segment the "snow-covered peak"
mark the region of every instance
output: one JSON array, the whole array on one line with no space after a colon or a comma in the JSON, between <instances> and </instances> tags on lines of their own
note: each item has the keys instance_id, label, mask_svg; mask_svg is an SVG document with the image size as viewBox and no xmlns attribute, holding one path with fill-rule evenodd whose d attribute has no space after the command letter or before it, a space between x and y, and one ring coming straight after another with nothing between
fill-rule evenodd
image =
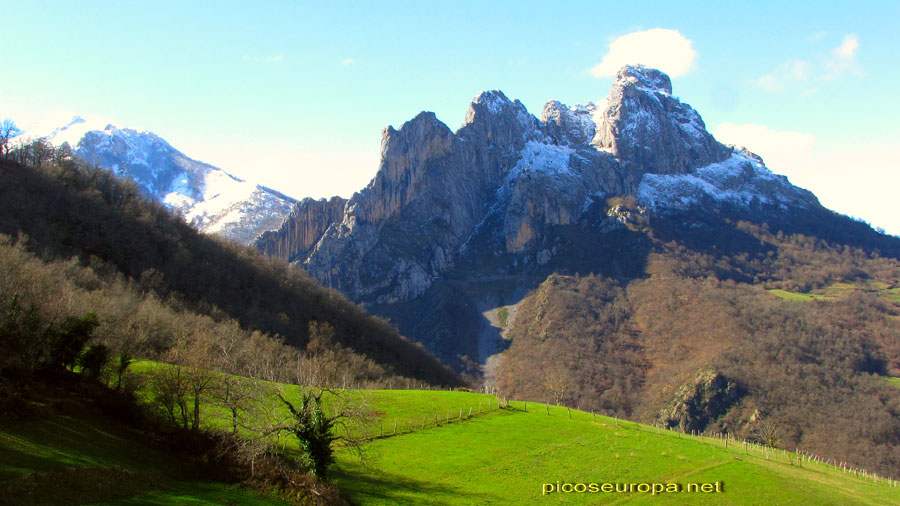
<instances>
[{"instance_id":1,"label":"snow-covered peak","mask_svg":"<svg viewBox=\"0 0 900 506\"><path fill-rule=\"evenodd\" d=\"M488 91L483 91L473 100L472 104L482 104L493 114L501 114L505 108L511 104L511 102L501 90L490 90Z\"/></svg>"},{"instance_id":2,"label":"snow-covered peak","mask_svg":"<svg viewBox=\"0 0 900 506\"><path fill-rule=\"evenodd\" d=\"M93 131L109 133L122 128L104 117L89 115L77 115L66 112L50 115L40 120L25 130L18 138L25 142L41 138L45 139L55 146L59 146L67 142L74 149L80 140L89 132Z\"/></svg>"},{"instance_id":3,"label":"snow-covered peak","mask_svg":"<svg viewBox=\"0 0 900 506\"><path fill-rule=\"evenodd\" d=\"M672 91L671 81L668 75L661 71L638 64L636 65L626 65L617 72L614 82L614 86L619 85L623 86L627 83L632 83L642 90L647 91L663 93L667 95L671 95Z\"/></svg>"},{"instance_id":4,"label":"snow-covered peak","mask_svg":"<svg viewBox=\"0 0 900 506\"><path fill-rule=\"evenodd\" d=\"M189 158L154 133L122 127L107 119L97 116L85 116L68 113L48 116L29 128L17 138L21 144L42 138L56 147L68 143L74 154L91 164L111 170L116 174L133 180L145 196L160 202L181 215L190 223L202 231L221 234L243 242L250 242L261 232L278 226L281 220L289 211L294 201L271 190L235 177L216 167Z\"/></svg>"}]
</instances>

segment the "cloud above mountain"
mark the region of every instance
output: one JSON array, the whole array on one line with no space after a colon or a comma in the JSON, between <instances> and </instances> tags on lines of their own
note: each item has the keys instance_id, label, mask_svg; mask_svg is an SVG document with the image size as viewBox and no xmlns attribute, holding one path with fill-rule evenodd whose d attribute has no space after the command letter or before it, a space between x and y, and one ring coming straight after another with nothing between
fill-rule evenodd
<instances>
[{"instance_id":1,"label":"cloud above mountain","mask_svg":"<svg viewBox=\"0 0 900 506\"><path fill-rule=\"evenodd\" d=\"M683 36L678 30L655 28L647 30L634 32L618 37L610 43L608 51L600 63L590 69L591 74L598 78L612 76L625 64L641 64L661 70L671 77L678 77L688 72L693 68L697 55L692 45L692 41Z\"/></svg>"},{"instance_id":2,"label":"cloud above mountain","mask_svg":"<svg viewBox=\"0 0 900 506\"><path fill-rule=\"evenodd\" d=\"M864 72L857 59L860 42L857 35L852 33L844 36L840 44L835 47L829 52L812 59L788 59L769 72L757 78L753 82L757 87L770 92L783 92L797 89L804 95L815 93L818 84L851 75L862 75ZM821 39L817 38L812 43Z\"/></svg>"}]
</instances>

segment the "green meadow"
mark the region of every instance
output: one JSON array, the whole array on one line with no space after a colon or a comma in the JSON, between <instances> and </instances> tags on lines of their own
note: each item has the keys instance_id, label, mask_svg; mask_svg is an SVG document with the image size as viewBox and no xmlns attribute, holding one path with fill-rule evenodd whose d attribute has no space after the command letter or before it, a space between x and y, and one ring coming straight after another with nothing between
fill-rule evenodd
<instances>
[{"instance_id":1,"label":"green meadow","mask_svg":"<svg viewBox=\"0 0 900 506\"><path fill-rule=\"evenodd\" d=\"M732 443L727 449L721 439L701 438L576 411L550 406L529 403L527 413L522 402L513 402L510 407L468 421L370 441L365 464L349 453L342 453L333 474L343 492L359 504L383 505L556 504L583 504L844 505L857 504L888 505L900 502L900 488L890 487L885 480L862 479L814 462L799 462L795 454ZM634 483L632 492L555 493L556 484L596 484L597 488L606 483L622 487ZM677 484L683 491L664 493L640 492L639 484L655 485ZM704 483L711 492L700 491ZM686 491L696 485L697 491Z\"/></svg>"},{"instance_id":2,"label":"green meadow","mask_svg":"<svg viewBox=\"0 0 900 506\"><path fill-rule=\"evenodd\" d=\"M891 287L885 283L868 279L857 281L853 283L841 282L833 282L821 288L807 292L794 292L781 289L767 289L769 293L786 300L798 302L806 302L816 300L829 301L856 291L861 291L875 294L894 303L900 303L900 287Z\"/></svg>"},{"instance_id":3,"label":"green meadow","mask_svg":"<svg viewBox=\"0 0 900 506\"><path fill-rule=\"evenodd\" d=\"M833 505L891 505L900 503L900 489L882 478L856 476L787 452L705 437L698 437L560 407L515 401L500 408L496 397L478 393L412 390L344 390L335 393L365 407L370 412L364 427L352 429L366 438L362 454L342 446L328 474L352 503L361 505L586 504ZM97 504L284 504L235 485L205 481L182 475L178 461L139 440L131 429L81 413L56 414L27 422L6 422L0 426L0 497L18 497L12 504L70 504L74 503ZM209 403L203 407L206 426L228 427L225 415ZM138 375L166 365L140 361L135 368ZM276 385L288 399L299 394L299 386ZM296 441L283 441L283 451L293 452Z\"/></svg>"}]
</instances>

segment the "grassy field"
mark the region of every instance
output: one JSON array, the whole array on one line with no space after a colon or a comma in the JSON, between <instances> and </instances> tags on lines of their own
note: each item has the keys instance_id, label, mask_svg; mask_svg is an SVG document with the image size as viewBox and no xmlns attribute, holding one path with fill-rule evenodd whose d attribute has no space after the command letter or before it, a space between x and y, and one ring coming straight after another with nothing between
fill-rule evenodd
<instances>
[{"instance_id":1,"label":"grassy field","mask_svg":"<svg viewBox=\"0 0 900 506\"><path fill-rule=\"evenodd\" d=\"M350 426L354 436L375 437L413 431L438 424L455 423L470 416L478 416L500 407L497 398L487 394L440 390L344 390L336 389L324 395L323 400L326 409L335 406L335 395L341 398L342 403L351 404L370 413L369 419L363 424ZM230 427L230 414L225 409L207 402L202 405L202 418L205 426L226 429ZM261 382L257 383L280 391L285 398L295 403L299 401L302 386ZM174 367L167 364L142 359L131 366L132 373L147 374L161 368ZM288 410L274 401L276 408L272 410L277 416L286 417ZM147 390L140 390L137 396L146 402L150 399Z\"/></svg>"},{"instance_id":2,"label":"grassy field","mask_svg":"<svg viewBox=\"0 0 900 506\"><path fill-rule=\"evenodd\" d=\"M798 465L796 456L773 451L769 456L759 450L744 450L740 444L726 449L720 440L687 436L640 425L573 411L571 420L565 408L551 407L549 416L544 405L529 404L527 414L522 403L512 403L515 409L499 411L462 423L376 440L367 445L370 462L365 465L349 454L342 454L334 475L342 491L360 505L563 504L585 504L850 505L857 504L888 505L900 502L900 488L889 487L883 480L877 484L816 463ZM683 489L692 484L707 484L713 491L718 483L720 492L622 493L543 493L545 483L554 488L557 483L679 484Z\"/></svg>"},{"instance_id":3,"label":"grassy field","mask_svg":"<svg viewBox=\"0 0 900 506\"><path fill-rule=\"evenodd\" d=\"M853 283L836 282L810 292L793 292L780 289L772 289L766 290L771 294L786 300L801 302L806 302L816 300L821 300L828 301L855 291L862 291L875 294L888 300L895 303L900 303L900 287L891 288L886 284L881 282L870 280L861 280Z\"/></svg>"},{"instance_id":4,"label":"grassy field","mask_svg":"<svg viewBox=\"0 0 900 506\"><path fill-rule=\"evenodd\" d=\"M483 394L445 391L377 390L339 392L365 405L372 413L362 462L356 453L341 447L330 473L344 495L359 505L584 504L837 505L888 505L900 503L900 489L814 462L799 463L795 454L731 444L727 449L720 439L699 438L559 407L517 402L499 410L496 398ZM58 414L30 422L6 423L0 427L0 505L10 492L29 499L9 504L69 504L74 502L108 504L283 504L232 485L191 479L182 475L177 461L141 443L129 429L85 415L69 416ZM635 487L630 492L562 493L568 483L600 486L606 483ZM204 406L206 424L225 424L212 406ZM288 398L299 395L299 386L278 385ZM134 369L145 372L164 365L143 361ZM392 435L396 420L399 434ZM890 379L900 387L900 378Z\"/></svg>"}]
</instances>

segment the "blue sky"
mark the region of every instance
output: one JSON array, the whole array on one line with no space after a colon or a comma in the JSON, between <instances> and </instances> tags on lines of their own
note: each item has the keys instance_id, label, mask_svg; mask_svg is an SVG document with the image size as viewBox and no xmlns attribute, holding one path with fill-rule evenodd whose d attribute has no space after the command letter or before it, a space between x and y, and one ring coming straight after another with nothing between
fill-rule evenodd
<instances>
[{"instance_id":1,"label":"blue sky","mask_svg":"<svg viewBox=\"0 0 900 506\"><path fill-rule=\"evenodd\" d=\"M0 116L13 118L21 127L62 111L104 116L124 126L155 131L187 155L298 197L348 196L365 185L377 170L382 128L400 125L422 110L431 110L454 130L461 125L469 102L483 89L500 89L539 116L544 103L551 98L572 105L606 97L612 78L606 71L624 58L636 63L655 62L672 75L674 94L695 107L719 140L746 145L761 155L772 170L817 193L824 205L900 234L900 219L895 198L900 184L900 101L897 89L900 78L900 5L896 2L749 2L741 6L660 2L242 2L0 2L5 31L0 82Z\"/></svg>"}]
</instances>

